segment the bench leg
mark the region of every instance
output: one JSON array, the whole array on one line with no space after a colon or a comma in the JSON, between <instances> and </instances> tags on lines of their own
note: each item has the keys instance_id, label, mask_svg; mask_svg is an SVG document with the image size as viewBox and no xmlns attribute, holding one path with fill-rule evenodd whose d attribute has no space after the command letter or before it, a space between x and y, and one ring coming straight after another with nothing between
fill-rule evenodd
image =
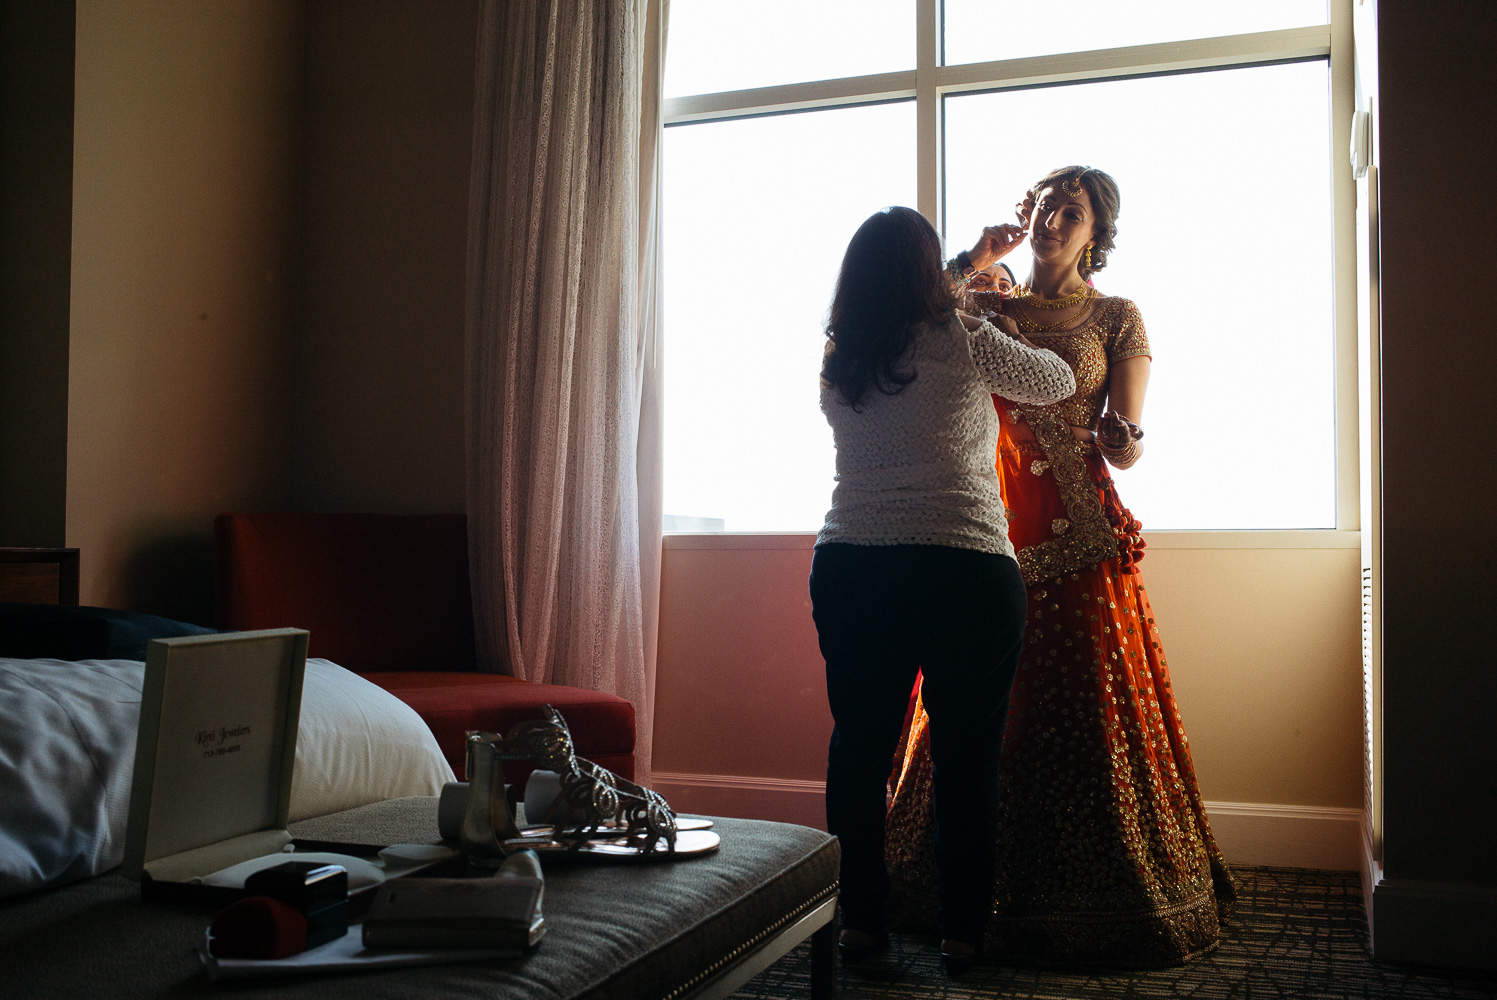
<instances>
[{"instance_id":1,"label":"bench leg","mask_svg":"<svg viewBox=\"0 0 1497 1000\"><path fill-rule=\"evenodd\" d=\"M837 922L835 919L828 922L811 935L811 992L812 1000L834 1000L837 991L835 938Z\"/></svg>"}]
</instances>

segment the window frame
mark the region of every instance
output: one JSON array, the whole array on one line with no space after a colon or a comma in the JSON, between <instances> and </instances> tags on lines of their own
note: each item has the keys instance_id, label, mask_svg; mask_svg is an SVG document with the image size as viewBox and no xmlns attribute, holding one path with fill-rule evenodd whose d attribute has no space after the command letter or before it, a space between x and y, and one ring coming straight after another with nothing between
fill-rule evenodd
<instances>
[{"instance_id":1,"label":"window frame","mask_svg":"<svg viewBox=\"0 0 1497 1000\"><path fill-rule=\"evenodd\" d=\"M916 103L917 208L944 231L943 98L949 95L1234 68L1316 59L1327 59L1330 83L1331 202L1333 233L1332 319L1335 363L1334 391L1336 486L1334 529L1145 529L1149 545L1160 548L1354 548L1360 545L1356 271L1356 189L1349 165L1335 154L1349 149L1354 98L1353 0L1329 0L1327 24L1263 32L947 66L941 65L941 0L915 0L916 65L913 70L664 99L661 118L666 126L911 99ZM674 532L666 535L666 548L810 548L816 532Z\"/></svg>"}]
</instances>

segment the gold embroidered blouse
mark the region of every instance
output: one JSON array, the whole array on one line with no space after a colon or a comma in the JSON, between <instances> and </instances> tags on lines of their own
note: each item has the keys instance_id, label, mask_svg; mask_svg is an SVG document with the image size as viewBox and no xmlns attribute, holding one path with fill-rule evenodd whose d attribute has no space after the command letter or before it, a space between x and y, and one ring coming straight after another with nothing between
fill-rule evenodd
<instances>
[{"instance_id":1,"label":"gold embroidered blouse","mask_svg":"<svg viewBox=\"0 0 1497 1000\"><path fill-rule=\"evenodd\" d=\"M1132 301L1122 297L1099 297L1098 303L1085 321L1074 329L1050 332L1035 332L1026 335L1036 346L1051 350L1062 358L1074 372L1078 390L1072 397L1051 406L1072 426L1094 429L1106 405L1110 366L1130 357L1152 356L1140 312Z\"/></svg>"}]
</instances>

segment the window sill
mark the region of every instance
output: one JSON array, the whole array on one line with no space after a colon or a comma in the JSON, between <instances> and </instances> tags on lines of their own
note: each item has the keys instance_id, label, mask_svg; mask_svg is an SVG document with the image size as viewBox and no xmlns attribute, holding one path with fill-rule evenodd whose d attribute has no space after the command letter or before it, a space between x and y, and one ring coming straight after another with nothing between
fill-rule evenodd
<instances>
[{"instance_id":1,"label":"window sill","mask_svg":"<svg viewBox=\"0 0 1497 1000\"><path fill-rule=\"evenodd\" d=\"M1157 549L1300 549L1359 548L1361 543L1361 532L1356 530L1305 529L1301 530L1165 530L1145 531L1143 537L1149 547ZM679 532L663 535L664 550L810 550L815 546L815 532L776 533L772 532L744 532L700 533Z\"/></svg>"}]
</instances>

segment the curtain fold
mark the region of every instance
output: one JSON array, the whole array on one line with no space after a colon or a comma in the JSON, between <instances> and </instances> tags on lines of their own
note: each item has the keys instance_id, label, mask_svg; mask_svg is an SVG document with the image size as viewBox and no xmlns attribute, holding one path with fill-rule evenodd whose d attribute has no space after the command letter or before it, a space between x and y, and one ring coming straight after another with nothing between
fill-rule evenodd
<instances>
[{"instance_id":1,"label":"curtain fold","mask_svg":"<svg viewBox=\"0 0 1497 1000\"><path fill-rule=\"evenodd\" d=\"M648 779L660 549L658 376L655 355L659 99L663 9L657 0L483 0L478 39L468 248L466 356L467 513L478 650L481 666L530 680L614 692L634 702L638 714L637 777Z\"/></svg>"},{"instance_id":2,"label":"curtain fold","mask_svg":"<svg viewBox=\"0 0 1497 1000\"><path fill-rule=\"evenodd\" d=\"M662 375L660 346L662 170L663 119L662 110L664 65L670 0L648 0L644 52L644 75L640 145L640 266L639 327L642 339L639 378L641 408L637 458L641 575L643 610L644 650L649 731L641 781L648 782L651 769L662 562L663 506L663 442Z\"/></svg>"}]
</instances>

